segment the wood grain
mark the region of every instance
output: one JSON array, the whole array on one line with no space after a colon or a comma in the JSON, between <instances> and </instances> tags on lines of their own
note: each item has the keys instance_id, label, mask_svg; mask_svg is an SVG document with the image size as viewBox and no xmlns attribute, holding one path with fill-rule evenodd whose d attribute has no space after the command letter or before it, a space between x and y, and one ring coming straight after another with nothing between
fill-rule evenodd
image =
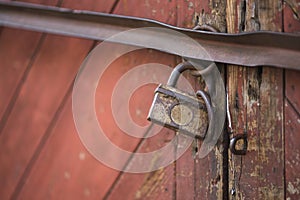
<instances>
[{"instance_id":1,"label":"wood grain","mask_svg":"<svg viewBox=\"0 0 300 200\"><path fill-rule=\"evenodd\" d=\"M10 194L18 182L20 178L25 171L26 166L30 159L53 117L65 94L73 80L78 68L78 63L80 63L91 46L91 43L86 43L86 45L81 45L84 41L76 39L63 40L67 39L59 36L52 36L45 39L44 47L41 50L28 76L27 80L24 84L8 121L7 122L0 139L2 149L1 156L1 176L6 184L1 189L1 194L6 195ZM77 48L76 52L72 51Z\"/></svg>"},{"instance_id":2,"label":"wood grain","mask_svg":"<svg viewBox=\"0 0 300 200\"><path fill-rule=\"evenodd\" d=\"M46 36L44 41L28 74L28 78L19 84L22 84L20 93L5 125L0 138L3 150L1 156L1 176L3 179L1 190L2 199L6 199L13 193L13 197L17 197L24 182L29 174L31 165L34 160L33 156L45 133L51 123L54 116L65 94L73 81L78 68L83 59L92 46L93 42L84 40L57 36ZM87 8L95 9L91 2L85 1L86 3L66 1L61 5L76 8L89 9ZM21 62L26 68L26 63L22 58L22 54L9 55L4 53L9 58ZM32 42L31 47L34 49L35 44L33 39L26 38L26 31L24 36L20 37L26 48L26 44ZM55 1L45 2L38 3L56 5ZM102 12L105 8L100 3L97 8L102 7ZM30 54L30 49L24 50L26 54ZM111 5L105 9L111 9ZM32 34L37 36L37 33ZM6 41L9 45L9 40Z\"/></svg>"},{"instance_id":3,"label":"wood grain","mask_svg":"<svg viewBox=\"0 0 300 200\"><path fill-rule=\"evenodd\" d=\"M254 69L234 66L229 66L228 71L228 84L230 108L232 116L234 128L234 134L247 132L248 136L248 151L246 156L235 156L230 153L230 189L236 191L235 194L230 196L231 199L270 199L268 198L280 199L284 197L284 170L283 117L283 70L264 67ZM282 24L281 11L282 6L280 1L234 1L228 1L227 11L228 31L232 33L239 31L255 31L262 30L281 31Z\"/></svg>"},{"instance_id":4,"label":"wood grain","mask_svg":"<svg viewBox=\"0 0 300 200\"><path fill-rule=\"evenodd\" d=\"M17 88L20 84L21 81L25 81L27 73L30 69L34 58L38 50L36 50L39 43L41 43L40 39L42 34L29 31L18 30L14 29L4 28L1 33L0 44L0 61L1 65L0 70L0 94L1 98L0 111L0 119L2 119L0 129L3 129L3 127L17 95L18 95Z\"/></svg>"},{"instance_id":5,"label":"wood grain","mask_svg":"<svg viewBox=\"0 0 300 200\"><path fill-rule=\"evenodd\" d=\"M290 70L286 70L285 73L285 96L286 94L284 115L285 121L285 176L285 199L300 199L300 183L299 158L300 152L299 148L300 144L299 139L300 135L299 131L300 127L300 117L299 113L300 109L300 94L299 90L300 78L299 80L300 72L298 71ZM299 19L300 9L299 0L293 1L285 1L284 6L283 15L284 13L284 28L285 32L289 32L300 33L300 26Z\"/></svg>"},{"instance_id":6,"label":"wood grain","mask_svg":"<svg viewBox=\"0 0 300 200\"><path fill-rule=\"evenodd\" d=\"M300 159L299 138L300 136L299 132L300 126L300 117L299 112L297 113L293 107L289 102L290 101L285 101L285 139L286 143L285 148L285 163L286 181L285 185L286 189L286 199L299 199L300 195L300 189L299 191L300 185L299 169Z\"/></svg>"}]
</instances>

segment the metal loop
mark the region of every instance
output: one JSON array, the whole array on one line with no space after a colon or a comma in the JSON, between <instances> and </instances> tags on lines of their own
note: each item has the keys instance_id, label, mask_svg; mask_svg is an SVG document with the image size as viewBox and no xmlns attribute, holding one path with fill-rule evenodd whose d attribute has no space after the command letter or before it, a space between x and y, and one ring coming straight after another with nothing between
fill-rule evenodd
<instances>
[{"instance_id":1,"label":"metal loop","mask_svg":"<svg viewBox=\"0 0 300 200\"><path fill-rule=\"evenodd\" d=\"M230 141L230 149L233 154L238 155L244 155L246 154L248 145L247 134L237 134L239 135L235 135ZM237 150L236 145L239 140L243 140L243 147L242 149L238 149Z\"/></svg>"},{"instance_id":2,"label":"metal loop","mask_svg":"<svg viewBox=\"0 0 300 200\"><path fill-rule=\"evenodd\" d=\"M167 83L168 86L175 87L179 78L180 74L187 70L194 70L195 68L192 64L186 61L184 62L183 62L177 65L173 70L171 74Z\"/></svg>"}]
</instances>

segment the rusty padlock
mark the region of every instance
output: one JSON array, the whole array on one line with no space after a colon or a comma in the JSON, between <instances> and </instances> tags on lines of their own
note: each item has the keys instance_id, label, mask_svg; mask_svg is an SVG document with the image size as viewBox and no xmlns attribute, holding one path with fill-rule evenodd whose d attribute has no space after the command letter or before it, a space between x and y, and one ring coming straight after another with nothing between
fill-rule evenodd
<instances>
[{"instance_id":1,"label":"rusty padlock","mask_svg":"<svg viewBox=\"0 0 300 200\"><path fill-rule=\"evenodd\" d=\"M153 122L174 130L179 131L186 134L196 138L203 139L206 133L208 125L208 117L206 105L207 103L207 99L197 97L175 88L180 75L183 71L188 70L196 70L190 63L184 62L176 66L172 72L168 81L167 85L160 84L155 91L154 100L150 109L147 119ZM204 94L203 92L200 94Z\"/></svg>"}]
</instances>

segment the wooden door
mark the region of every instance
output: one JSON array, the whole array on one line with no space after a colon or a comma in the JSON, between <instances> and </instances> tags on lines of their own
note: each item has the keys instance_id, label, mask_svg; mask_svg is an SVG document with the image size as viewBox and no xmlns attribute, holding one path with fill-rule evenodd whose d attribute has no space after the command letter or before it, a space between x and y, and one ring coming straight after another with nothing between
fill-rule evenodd
<instances>
[{"instance_id":1,"label":"wooden door","mask_svg":"<svg viewBox=\"0 0 300 200\"><path fill-rule=\"evenodd\" d=\"M81 64L90 51L98 44L94 41L2 27L0 31L0 167L0 199L162 199L299 199L300 194L299 159L300 98L299 87L299 72L268 67L250 68L239 66L219 66L228 90L230 109L234 131L233 135L228 135L225 130L221 141L209 155L203 159L193 159L191 148L181 157L169 166L150 173L137 174L127 173L110 168L95 159L87 150L78 137L72 114L72 92L74 80ZM240 32L266 30L285 32L299 32L299 1L265 0L139 0L62 0L58 1L42 0L23 0L28 2L74 9L80 9L148 18L185 28L193 28L196 23L210 25L222 32L236 33ZM114 121L110 109L110 97L114 86L121 76L138 65L155 62L174 67L182 59L169 54L143 49L129 54L114 61L100 82L98 89L96 106L98 117L107 131L109 138L117 145L129 151L140 152L152 151L166 145L174 136L174 132L164 128L158 135L148 139L131 138L119 129ZM138 89L131 99L129 108L134 121L141 125L147 124L145 118L151 104L155 85L150 84ZM228 148L228 139L237 133L248 133L249 145L247 155L243 156L232 155ZM185 76L198 87L198 81L186 73ZM119 106L123 106L124 102L119 102Z\"/></svg>"}]
</instances>

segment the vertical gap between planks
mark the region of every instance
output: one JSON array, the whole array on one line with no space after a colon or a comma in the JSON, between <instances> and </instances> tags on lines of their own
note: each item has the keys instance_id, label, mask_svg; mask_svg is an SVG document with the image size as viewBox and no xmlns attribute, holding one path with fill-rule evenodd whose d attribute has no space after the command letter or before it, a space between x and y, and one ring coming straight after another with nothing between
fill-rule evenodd
<instances>
[{"instance_id":1,"label":"vertical gap between planks","mask_svg":"<svg viewBox=\"0 0 300 200\"><path fill-rule=\"evenodd\" d=\"M286 71L284 68L282 71L282 114L282 137L283 155L283 191L284 189L283 194L284 199L286 199L286 159L286 144L285 137L286 131L285 127L286 111L285 107L286 101ZM284 14L285 14L284 9L284 0L282 0L281 3L281 26L282 32L285 32Z\"/></svg>"},{"instance_id":2,"label":"vertical gap between planks","mask_svg":"<svg viewBox=\"0 0 300 200\"><path fill-rule=\"evenodd\" d=\"M284 68L282 77L283 81L282 93L283 95L282 99L283 103L283 108L282 106L283 112L282 118L283 124L283 130L282 134L283 134L282 140L283 150L283 176L284 184L283 182L284 192L284 199L286 199L286 166L286 156L285 156L286 151L285 144L286 146L285 135L286 131L285 130L285 121L286 111L285 106L287 102L286 99L285 93L286 93L285 89L286 85L286 80L285 75L286 71ZM284 27L284 22L283 25Z\"/></svg>"},{"instance_id":3,"label":"vertical gap between planks","mask_svg":"<svg viewBox=\"0 0 300 200\"><path fill-rule=\"evenodd\" d=\"M228 198L229 200L229 167L230 169L229 162L229 135L228 124L227 115L225 118L225 124L223 136L224 143L223 156L223 199L227 200ZM229 97L228 90L228 66L227 64L224 64L224 83L226 98L227 96ZM227 105L229 105L229 98L227 98L226 99L226 108L227 110ZM227 31L227 24L226 26L226 33ZM226 113L231 111L227 111L226 109Z\"/></svg>"}]
</instances>

